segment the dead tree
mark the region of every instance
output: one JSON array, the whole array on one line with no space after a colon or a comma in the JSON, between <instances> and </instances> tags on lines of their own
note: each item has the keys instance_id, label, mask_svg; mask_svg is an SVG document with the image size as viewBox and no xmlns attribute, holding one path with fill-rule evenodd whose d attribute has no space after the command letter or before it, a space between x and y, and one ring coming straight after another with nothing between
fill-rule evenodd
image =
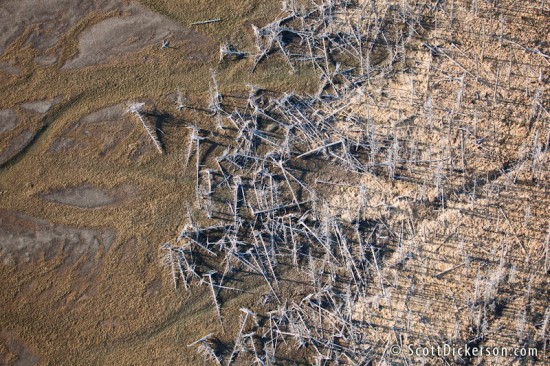
<instances>
[{"instance_id":1,"label":"dead tree","mask_svg":"<svg viewBox=\"0 0 550 366\"><path fill-rule=\"evenodd\" d=\"M227 43L225 43L220 46L220 49L219 54L220 52L219 60L220 62L226 60L238 60L244 58L248 55L246 52L239 51L236 49L231 45Z\"/></svg>"},{"instance_id":2,"label":"dead tree","mask_svg":"<svg viewBox=\"0 0 550 366\"><path fill-rule=\"evenodd\" d=\"M222 366L221 358L217 355L211 338L213 334L208 334L210 335L205 336L187 346L190 347L198 344L197 352L202 355L208 361L214 362L218 366Z\"/></svg>"},{"instance_id":3,"label":"dead tree","mask_svg":"<svg viewBox=\"0 0 550 366\"><path fill-rule=\"evenodd\" d=\"M163 149L161 144L156 135L148 124L143 113L143 108L144 110L145 103L132 103L128 105L127 112L132 114L136 116L151 139L156 147L160 154L163 154Z\"/></svg>"}]
</instances>

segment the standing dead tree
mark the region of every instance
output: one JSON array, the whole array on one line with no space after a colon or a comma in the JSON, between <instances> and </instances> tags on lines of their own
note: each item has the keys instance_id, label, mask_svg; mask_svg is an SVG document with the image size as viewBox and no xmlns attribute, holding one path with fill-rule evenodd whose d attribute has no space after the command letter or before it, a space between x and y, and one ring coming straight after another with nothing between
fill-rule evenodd
<instances>
[{"instance_id":1,"label":"standing dead tree","mask_svg":"<svg viewBox=\"0 0 550 366\"><path fill-rule=\"evenodd\" d=\"M217 272L211 271L205 274L205 275L208 279L208 283L212 297L212 300L217 314L218 320L223 330L223 323L221 314L220 305L217 298L217 292L215 291L215 287L212 276Z\"/></svg>"},{"instance_id":2,"label":"standing dead tree","mask_svg":"<svg viewBox=\"0 0 550 366\"><path fill-rule=\"evenodd\" d=\"M127 112L132 114L136 116L140 122L150 138L153 142L155 146L159 153L163 154L163 149L161 144L158 138L152 129L148 124L145 118L143 110L144 110L145 103L132 103L128 105Z\"/></svg>"},{"instance_id":3,"label":"standing dead tree","mask_svg":"<svg viewBox=\"0 0 550 366\"><path fill-rule=\"evenodd\" d=\"M239 51L236 49L231 45L227 43L225 43L220 46L220 52L219 50L220 55L219 58L220 62L226 60L238 60L243 58L249 55L245 52Z\"/></svg>"},{"instance_id":4,"label":"standing dead tree","mask_svg":"<svg viewBox=\"0 0 550 366\"><path fill-rule=\"evenodd\" d=\"M214 364L218 366L222 366L221 357L217 355L211 338L213 334L209 334L192 343L187 345L187 347L191 347L197 345L199 345L197 349L198 353L205 357L206 361L210 361L214 363Z\"/></svg>"}]
</instances>

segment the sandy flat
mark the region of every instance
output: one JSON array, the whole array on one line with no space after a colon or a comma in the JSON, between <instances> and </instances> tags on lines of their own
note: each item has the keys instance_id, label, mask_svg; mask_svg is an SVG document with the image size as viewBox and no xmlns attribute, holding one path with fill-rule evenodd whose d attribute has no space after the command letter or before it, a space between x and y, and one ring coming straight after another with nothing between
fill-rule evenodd
<instances>
[{"instance_id":1,"label":"sandy flat","mask_svg":"<svg viewBox=\"0 0 550 366\"><path fill-rule=\"evenodd\" d=\"M23 130L21 133L9 141L4 148L0 151L0 165L6 162L15 156L27 146L31 141L34 135L34 132L27 130Z\"/></svg>"},{"instance_id":2,"label":"sandy flat","mask_svg":"<svg viewBox=\"0 0 550 366\"><path fill-rule=\"evenodd\" d=\"M88 184L84 184L78 186L54 189L41 195L45 199L49 201L65 205L83 208L96 208L110 205L124 200L128 200L135 196L137 192L136 188L128 186L118 187L114 189L107 189L98 187Z\"/></svg>"},{"instance_id":3,"label":"sandy flat","mask_svg":"<svg viewBox=\"0 0 550 366\"><path fill-rule=\"evenodd\" d=\"M131 6L131 16L109 18L85 30L79 37L79 52L77 56L63 65L62 70L69 70L103 63L112 59L150 45L156 45L160 48L164 39L179 40L188 40L197 44L208 42L207 38L192 30L184 27L160 15L140 6ZM191 51L189 57L193 56Z\"/></svg>"},{"instance_id":4,"label":"sandy flat","mask_svg":"<svg viewBox=\"0 0 550 366\"><path fill-rule=\"evenodd\" d=\"M26 102L21 105L21 107L29 111L37 113L46 113L51 108L52 104L52 102L47 100L44 100L40 101L34 101Z\"/></svg>"},{"instance_id":5,"label":"sandy flat","mask_svg":"<svg viewBox=\"0 0 550 366\"><path fill-rule=\"evenodd\" d=\"M1 256L6 260L16 260L26 262L36 261L44 257L51 258L62 252L71 257L71 263L84 255L91 255L93 258L98 250L107 251L115 238L115 232L111 230L100 230L85 228L74 228L62 225L57 225L43 219L30 216L11 211L0 211L0 228Z\"/></svg>"},{"instance_id":6,"label":"sandy flat","mask_svg":"<svg viewBox=\"0 0 550 366\"><path fill-rule=\"evenodd\" d=\"M44 49L55 45L58 41L61 35L80 20L92 12L100 9L105 11L113 8L121 2L110 0L74 1L66 0L61 1L51 0L42 1L24 0L8 0L1 3L0 10L0 54L20 35L31 25L39 25L39 27L34 29L30 36L28 41L32 46L40 49Z\"/></svg>"},{"instance_id":7,"label":"sandy flat","mask_svg":"<svg viewBox=\"0 0 550 366\"><path fill-rule=\"evenodd\" d=\"M10 109L6 109L4 110L0 110L0 134L10 131L15 128L18 124L19 123L19 119L15 111Z\"/></svg>"}]
</instances>

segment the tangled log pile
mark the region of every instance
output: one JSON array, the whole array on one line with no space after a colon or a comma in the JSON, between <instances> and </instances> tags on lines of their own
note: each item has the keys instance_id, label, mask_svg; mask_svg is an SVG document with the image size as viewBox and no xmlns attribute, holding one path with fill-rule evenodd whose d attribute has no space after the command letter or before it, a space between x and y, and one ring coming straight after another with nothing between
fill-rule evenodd
<instances>
[{"instance_id":1,"label":"tangled log pile","mask_svg":"<svg viewBox=\"0 0 550 366\"><path fill-rule=\"evenodd\" d=\"M284 16L263 27L254 27L256 54L237 50L226 44L221 49L221 63L251 58L254 71L266 58L280 55L293 71L308 62L318 71L320 88L315 95L272 95L252 86L245 106L228 106L213 73L209 111L216 121L217 131L191 128L186 167L195 166L197 203L210 224L200 225L191 217L175 241L163 245L175 285L191 290L195 283L208 286L222 330L225 319L220 293L249 291L234 284L239 273L262 278L266 291L254 309L243 308L239 329L231 345L222 343L212 333L192 344L213 364L290 364L294 361L320 365L339 364L432 364L428 358L388 352L391 344L512 345L538 348L539 356L514 361L540 363L548 342L549 313L544 283L550 267L550 236L548 218L548 149L550 130L547 95L548 44L537 42L536 31L528 30L518 36L516 25L507 22L519 11L536 24L548 20L548 5L504 2L318 1L310 8L300 8L297 1L283 1ZM210 165L202 163L201 145L207 142L226 147ZM450 364L469 364L476 359L450 355L439 358ZM221 135L231 136L231 143L222 142Z\"/></svg>"}]
</instances>

